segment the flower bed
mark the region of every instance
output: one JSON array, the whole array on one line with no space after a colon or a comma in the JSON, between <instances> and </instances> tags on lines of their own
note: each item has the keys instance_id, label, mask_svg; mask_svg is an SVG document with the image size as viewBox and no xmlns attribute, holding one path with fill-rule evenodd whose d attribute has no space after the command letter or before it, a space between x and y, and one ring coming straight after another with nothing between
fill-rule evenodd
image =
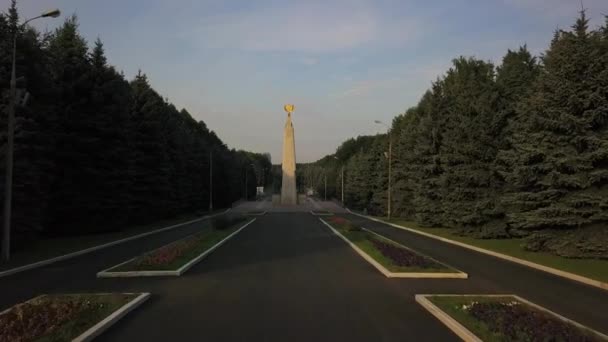
<instances>
[{"instance_id":1,"label":"flower bed","mask_svg":"<svg viewBox=\"0 0 608 342\"><path fill-rule=\"evenodd\" d=\"M247 219L243 216L233 217L217 221L212 223L213 228L187 237L146 253L140 256L101 272L97 275L102 277L107 276L126 276L149 275L179 275L185 271L184 267L188 265L195 260L200 260L206 253L210 252L217 247L231 236L244 227L243 222ZM139 273L140 272L147 272L147 274ZM153 272L161 272L156 274Z\"/></svg>"},{"instance_id":2,"label":"flower bed","mask_svg":"<svg viewBox=\"0 0 608 342\"><path fill-rule=\"evenodd\" d=\"M389 272L394 273L419 273L422 275L430 273L457 273L463 275L461 277L467 277L464 273L458 271L431 258L423 255L390 240L356 225L351 221L339 216L334 216L328 219L330 225L337 230L337 232L382 266Z\"/></svg>"},{"instance_id":3,"label":"flower bed","mask_svg":"<svg viewBox=\"0 0 608 342\"><path fill-rule=\"evenodd\" d=\"M123 269L132 268L141 270L148 269L155 269L161 266L171 268L174 263L185 255L190 254L187 252L194 250L196 246L206 239L208 234L197 234L162 247L151 252L147 253L136 259L130 264L122 265L124 266L118 268L119 270Z\"/></svg>"},{"instance_id":4,"label":"flower bed","mask_svg":"<svg viewBox=\"0 0 608 342\"><path fill-rule=\"evenodd\" d=\"M0 314L0 342L53 341L69 341L79 336L99 322L138 297L141 294L73 294L71 295L47 295L38 297L24 303L16 305Z\"/></svg>"},{"instance_id":5,"label":"flower bed","mask_svg":"<svg viewBox=\"0 0 608 342\"><path fill-rule=\"evenodd\" d=\"M412 251L378 239L372 236L370 240L375 248L380 251L381 254L391 260L393 264L402 267L418 267L426 269L431 268L437 268L434 261L428 258L415 253Z\"/></svg>"},{"instance_id":6,"label":"flower bed","mask_svg":"<svg viewBox=\"0 0 608 342\"><path fill-rule=\"evenodd\" d=\"M431 295L425 297L431 302L483 341L601 341L605 338L591 330L553 314L515 296L435 296Z\"/></svg>"}]
</instances>

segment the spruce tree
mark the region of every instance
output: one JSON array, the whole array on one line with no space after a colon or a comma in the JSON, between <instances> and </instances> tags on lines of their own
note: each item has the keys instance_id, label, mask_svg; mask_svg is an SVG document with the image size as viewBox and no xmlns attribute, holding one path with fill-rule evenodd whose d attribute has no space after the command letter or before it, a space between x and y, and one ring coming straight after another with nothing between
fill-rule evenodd
<instances>
[{"instance_id":1,"label":"spruce tree","mask_svg":"<svg viewBox=\"0 0 608 342\"><path fill-rule=\"evenodd\" d=\"M54 32L49 44L50 64L56 96L55 106L57 113L57 119L53 128L55 139L55 148L54 159L57 166L54 173L51 200L49 230L57 234L66 234L73 233L95 224L97 218L94 212L96 207L95 188L95 171L90 166L95 156L90 153L97 140L94 121L92 119L93 112L90 103L90 95L93 87L87 43L78 32L78 25L76 17L72 16L65 21L63 25Z\"/></svg>"},{"instance_id":2,"label":"spruce tree","mask_svg":"<svg viewBox=\"0 0 608 342\"><path fill-rule=\"evenodd\" d=\"M164 119L165 101L151 87L145 74L140 72L131 83L132 97L129 126L129 133L131 140L131 149L132 153L131 160L131 218L137 222L151 221L156 218L169 216L171 209L171 188L170 171L171 167L167 147L167 139L165 133Z\"/></svg>"},{"instance_id":3,"label":"spruce tree","mask_svg":"<svg viewBox=\"0 0 608 342\"><path fill-rule=\"evenodd\" d=\"M393 123L393 149L394 153L393 170L392 215L410 220L415 220L414 192L417 182L414 172L415 172L413 149L416 143L416 129L420 119L417 108L415 107L407 110L405 114L398 116Z\"/></svg>"},{"instance_id":4,"label":"spruce tree","mask_svg":"<svg viewBox=\"0 0 608 342\"><path fill-rule=\"evenodd\" d=\"M608 256L605 242L595 241L596 247L604 243L604 248L592 248L595 238L589 238L583 243L567 240L558 240L560 236L569 235L568 231L576 230L579 238L588 232L585 228L601 227L606 221L606 184L608 180L607 110L608 102L606 95L608 80L605 76L608 65L601 35L596 32L589 32L586 14L582 12L571 31L560 31L543 58L544 70L540 76L533 95L523 103L519 115L521 123L513 137L513 152L509 155L511 168L508 179L516 190L506 196L514 210L508 215L511 228L526 233L541 230L553 231L534 240L530 247L537 249L545 248L561 254L575 256ZM551 242L553 234L557 236L557 243Z\"/></svg>"},{"instance_id":5,"label":"spruce tree","mask_svg":"<svg viewBox=\"0 0 608 342\"><path fill-rule=\"evenodd\" d=\"M129 211L129 196L126 190L130 188L129 165L130 153L128 149L128 137L129 107L131 99L131 90L128 83L114 68L108 65L101 40L97 39L90 55L91 65L90 75L93 85L90 95L90 105L91 113L87 119L90 128L89 139L91 139L88 153L91 158L86 167L92 170L89 181L96 185L92 190L95 201L90 215L98 222L98 230L106 230L119 229L127 223Z\"/></svg>"},{"instance_id":6,"label":"spruce tree","mask_svg":"<svg viewBox=\"0 0 608 342\"><path fill-rule=\"evenodd\" d=\"M443 224L444 209L442 205L443 194L441 190L440 176L445 172L439 154L442 141L442 113L445 107L442 99L443 83L439 79L433 85L432 90L425 93L417 107L419 114L420 120L413 135L416 141L411 153L412 177L415 181L413 203L415 210L415 220L420 226L437 227Z\"/></svg>"}]
</instances>

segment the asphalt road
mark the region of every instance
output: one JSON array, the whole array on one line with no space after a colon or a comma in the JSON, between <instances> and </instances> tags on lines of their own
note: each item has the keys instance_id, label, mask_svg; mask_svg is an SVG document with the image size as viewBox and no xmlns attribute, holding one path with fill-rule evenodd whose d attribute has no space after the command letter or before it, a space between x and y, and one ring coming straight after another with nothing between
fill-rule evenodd
<instances>
[{"instance_id":1,"label":"asphalt road","mask_svg":"<svg viewBox=\"0 0 608 342\"><path fill-rule=\"evenodd\" d=\"M469 279L467 283L467 290L470 294L474 288L479 289L478 293L494 293L515 294L603 333L608 335L608 291L597 288L501 259L476 252L403 230L392 227L383 223L370 220L351 214L341 215L366 228L383 235L446 263L469 274Z\"/></svg>"},{"instance_id":2,"label":"asphalt road","mask_svg":"<svg viewBox=\"0 0 608 342\"><path fill-rule=\"evenodd\" d=\"M43 293L96 292L152 292L152 298L97 339L103 341L433 341L458 341L457 337L413 300L416 293L514 293L600 331L608 334L608 292L505 261L400 230L351 215L345 215L371 229L469 273L469 280L453 279L387 279L365 261L311 214L301 213L270 213L261 217L181 277L106 279L96 279L97 272L146 251L205 228L206 224L198 223L116 246L66 261L0 279L0 311L17 303Z\"/></svg>"},{"instance_id":3,"label":"asphalt road","mask_svg":"<svg viewBox=\"0 0 608 342\"><path fill-rule=\"evenodd\" d=\"M357 255L314 217L307 213L274 213L263 216L183 276L156 288L154 298L135 314L122 321L101 337L100 341L306 341L458 341L457 337L414 302L413 291L403 291L403 287L384 277Z\"/></svg>"}]
</instances>

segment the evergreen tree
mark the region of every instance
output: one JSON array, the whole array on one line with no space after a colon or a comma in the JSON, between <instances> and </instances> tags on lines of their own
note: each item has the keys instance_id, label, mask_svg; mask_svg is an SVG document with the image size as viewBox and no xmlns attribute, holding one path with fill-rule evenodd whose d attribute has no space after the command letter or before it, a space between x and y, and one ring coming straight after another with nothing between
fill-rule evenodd
<instances>
[{"instance_id":1,"label":"evergreen tree","mask_svg":"<svg viewBox=\"0 0 608 342\"><path fill-rule=\"evenodd\" d=\"M422 226L438 227L442 225L444 210L442 206L443 195L441 187L440 178L444 171L439 152L442 141L442 113L445 107L442 97L443 87L443 81L439 80L433 84L432 90L427 92L422 98L417 107L420 120L413 134L416 140L410 160L413 169L412 176L415 180L413 204L415 209L415 221Z\"/></svg>"},{"instance_id":2,"label":"evergreen tree","mask_svg":"<svg viewBox=\"0 0 608 342\"><path fill-rule=\"evenodd\" d=\"M132 146L131 167L132 187L130 192L131 196L132 218L136 222L141 222L164 216L168 216L171 210L170 162L167 149L166 137L164 133L164 113L165 101L150 86L146 75L140 72L131 83L131 87L133 96L131 105L129 130Z\"/></svg>"},{"instance_id":3,"label":"evergreen tree","mask_svg":"<svg viewBox=\"0 0 608 342\"><path fill-rule=\"evenodd\" d=\"M94 201L89 215L98 223L96 228L91 222L90 229L101 229L106 230L119 229L127 223L128 217L129 198L127 190L130 186L129 165L130 153L128 149L128 137L129 107L131 99L131 93L129 85L121 75L117 73L113 67L108 66L102 42L98 38L90 55L91 64L90 75L93 85L90 95L90 105L91 113L86 121L90 130L88 154L91 158L87 162L87 168L91 169L89 181L95 185L91 190L91 196Z\"/></svg>"},{"instance_id":4,"label":"evergreen tree","mask_svg":"<svg viewBox=\"0 0 608 342\"><path fill-rule=\"evenodd\" d=\"M461 58L454 60L454 67L449 70L443 81L442 101L444 104L443 115L445 122L443 140L440 146L440 158L445 171L441 177L442 200L444 211L443 222L445 226L470 229L485 224L495 209L492 198L495 194L496 187L493 183L491 166L495 157L494 135L491 129L491 124L498 108L497 103L498 95L494 80L494 68L492 64L469 58Z\"/></svg>"},{"instance_id":5,"label":"evergreen tree","mask_svg":"<svg viewBox=\"0 0 608 342\"><path fill-rule=\"evenodd\" d=\"M606 223L606 185L608 178L608 138L607 133L608 99L605 95L608 84L608 80L605 76L608 65L602 46L605 42L597 32L589 32L587 16L582 12L571 32L561 31L543 58L544 69L531 97L525 101L521 108L521 124L513 136L513 151L510 155L511 169L508 178L516 189L506 197L515 209L508 215L512 229L526 232L544 229L555 230L578 230ZM582 253L575 244L567 242L554 250L563 253ZM543 239L534 247L541 248L547 243Z\"/></svg>"},{"instance_id":6,"label":"evergreen tree","mask_svg":"<svg viewBox=\"0 0 608 342\"><path fill-rule=\"evenodd\" d=\"M409 220L415 220L414 191L417 183L415 175L414 159L413 150L416 143L416 131L420 118L418 113L418 109L415 107L407 110L406 113L395 118L392 129L394 133L393 140L394 145L393 149L394 153L393 168L392 216L405 218Z\"/></svg>"}]
</instances>

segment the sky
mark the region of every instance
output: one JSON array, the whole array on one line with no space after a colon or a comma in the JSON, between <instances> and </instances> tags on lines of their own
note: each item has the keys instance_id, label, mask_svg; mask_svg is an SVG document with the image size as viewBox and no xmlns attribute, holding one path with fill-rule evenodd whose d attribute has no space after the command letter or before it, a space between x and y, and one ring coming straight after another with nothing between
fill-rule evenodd
<instances>
[{"instance_id":1,"label":"sky","mask_svg":"<svg viewBox=\"0 0 608 342\"><path fill-rule=\"evenodd\" d=\"M449 68L452 59L464 55L499 63L505 53L524 44L537 55L546 50L555 28L567 29L573 24L581 7L581 0L321 0L238 0L18 0L22 18L32 17L47 9L58 8L66 15L77 14L81 32L91 45L98 36L103 41L109 62L131 79L140 69L147 74L154 88L179 108L185 108L198 120L203 120L229 147L271 154L274 164L281 162L283 128L286 118L282 108L285 103L295 103L294 120L297 162L311 162L334 152L341 142L353 136L382 133L387 129L374 123L376 119L390 124L392 118L415 105L431 84ZM603 24L603 13L608 13L608 0L583 0L593 27ZM51 30L62 23L62 19L41 19L33 23L41 30ZM10 0L2 0L0 10L5 11Z\"/></svg>"}]
</instances>

